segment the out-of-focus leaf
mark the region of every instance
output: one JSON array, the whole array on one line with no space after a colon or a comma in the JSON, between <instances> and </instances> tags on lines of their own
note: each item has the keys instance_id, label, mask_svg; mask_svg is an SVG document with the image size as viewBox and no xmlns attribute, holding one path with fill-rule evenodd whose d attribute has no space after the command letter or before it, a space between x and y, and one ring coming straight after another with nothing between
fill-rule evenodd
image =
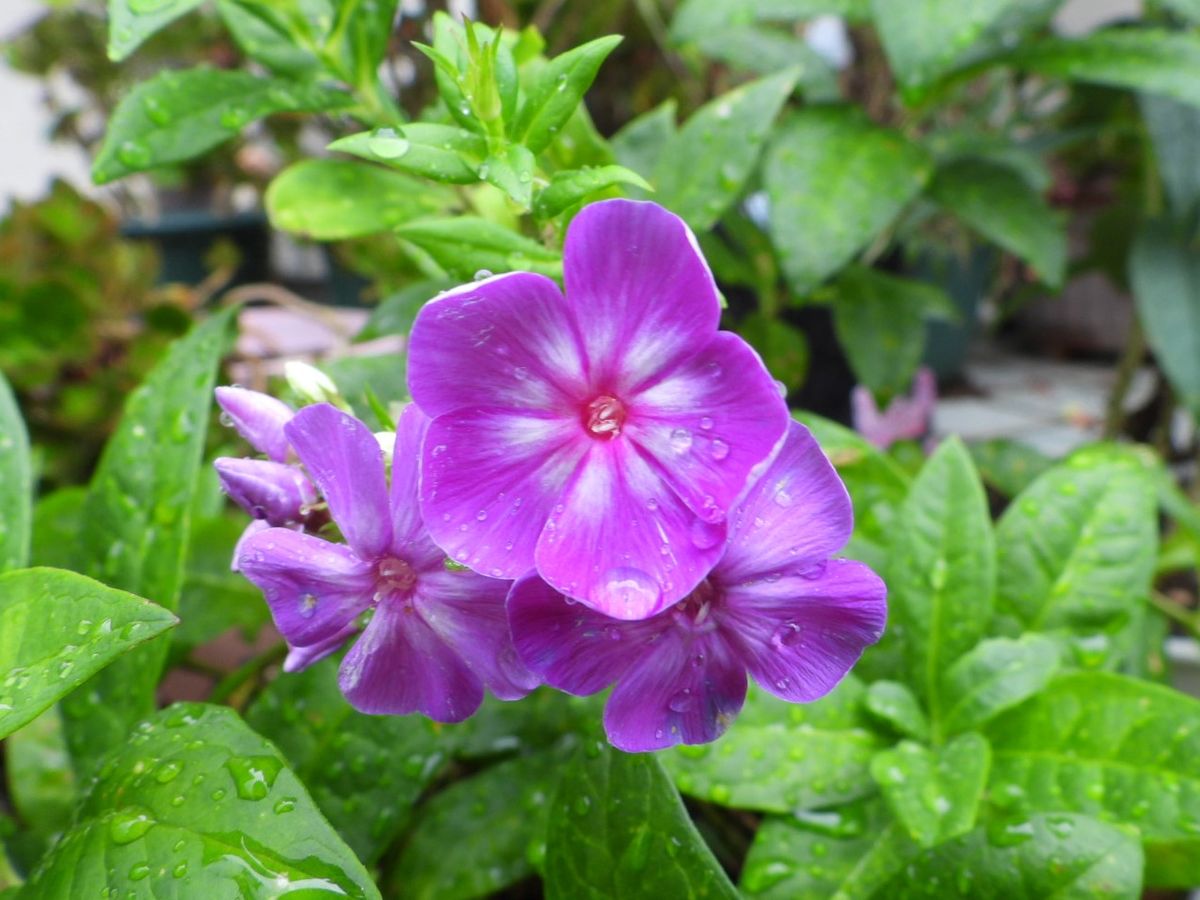
<instances>
[{"instance_id":1,"label":"out-of-focus leaf","mask_svg":"<svg viewBox=\"0 0 1200 900\"><path fill-rule=\"evenodd\" d=\"M84 565L77 544L83 508L88 490L80 485L60 489L39 498L33 509L33 523L31 557L31 564L35 565L75 570Z\"/></svg>"},{"instance_id":2,"label":"out-of-focus leaf","mask_svg":"<svg viewBox=\"0 0 1200 900\"><path fill-rule=\"evenodd\" d=\"M6 380L0 373L0 485L4 485L0 492L0 572L22 567L28 563L30 552L33 515L33 476L30 460L28 435L14 396Z\"/></svg>"},{"instance_id":3,"label":"out-of-focus leaf","mask_svg":"<svg viewBox=\"0 0 1200 900\"><path fill-rule=\"evenodd\" d=\"M28 723L53 703L129 650L171 628L177 621L170 612L133 595L106 586L74 572L45 568L19 569L0 576L0 738Z\"/></svg>"},{"instance_id":4,"label":"out-of-focus leaf","mask_svg":"<svg viewBox=\"0 0 1200 900\"><path fill-rule=\"evenodd\" d=\"M194 158L239 133L248 123L272 113L335 110L348 105L350 96L318 84L259 77L246 72L202 67L179 71L165 71L137 85L117 104L92 167L93 178L99 185L133 173Z\"/></svg>"},{"instance_id":5,"label":"out-of-focus leaf","mask_svg":"<svg viewBox=\"0 0 1200 900\"><path fill-rule=\"evenodd\" d=\"M10 855L23 871L31 870L55 838L68 827L75 802L75 779L62 731L60 714L55 707L51 707L35 719L7 737L4 743L4 764L7 777L7 787L13 810L23 827L5 842Z\"/></svg>"},{"instance_id":6,"label":"out-of-focus leaf","mask_svg":"<svg viewBox=\"0 0 1200 900\"><path fill-rule=\"evenodd\" d=\"M612 146L618 162L631 170L648 177L653 174L665 148L671 141L676 133L676 102L671 99L642 114L626 124L612 139Z\"/></svg>"},{"instance_id":7,"label":"out-of-focus leaf","mask_svg":"<svg viewBox=\"0 0 1200 900\"><path fill-rule=\"evenodd\" d=\"M647 754L623 754L594 739L579 750L563 772L549 812L544 882L547 900L599 900L603 898L656 896L695 900L702 898L737 898L738 894L701 838L655 756Z\"/></svg>"},{"instance_id":8,"label":"out-of-focus leaf","mask_svg":"<svg viewBox=\"0 0 1200 900\"><path fill-rule=\"evenodd\" d=\"M385 353L376 355L344 356L321 364L320 368L337 384L342 395L356 411L363 412L371 406L369 393L385 404L406 401L408 397L405 360L404 355L399 353Z\"/></svg>"},{"instance_id":9,"label":"out-of-focus leaf","mask_svg":"<svg viewBox=\"0 0 1200 900\"><path fill-rule=\"evenodd\" d=\"M765 182L770 201L771 237L781 256L782 266L796 295L804 295L841 268L889 226L926 183L932 166L926 152L895 131L874 125L856 110L837 107L810 107L792 115L774 136L765 162Z\"/></svg>"},{"instance_id":10,"label":"out-of-focus leaf","mask_svg":"<svg viewBox=\"0 0 1200 900\"><path fill-rule=\"evenodd\" d=\"M407 334L410 330L414 320L421 307L439 293L456 286L457 282L447 279L419 281L383 298L373 310L367 322L355 338L356 342L367 341L387 335Z\"/></svg>"},{"instance_id":11,"label":"out-of-focus leaf","mask_svg":"<svg viewBox=\"0 0 1200 900\"><path fill-rule=\"evenodd\" d=\"M120 745L107 758L78 809L73 826L25 884L22 898L92 899L103 889L133 898L182 897L227 898L327 894L376 900L380 897L365 869L319 814L305 787L272 745L249 729L230 708L179 703L140 723L124 746Z\"/></svg>"},{"instance_id":12,"label":"out-of-focus leaf","mask_svg":"<svg viewBox=\"0 0 1200 900\"><path fill-rule=\"evenodd\" d=\"M677 44L699 40L708 35L725 31L732 27L743 26L758 22L779 22L794 23L824 15L836 15L855 21L863 20L869 13L869 0L720 0L684 0L677 8L671 23L670 36Z\"/></svg>"},{"instance_id":13,"label":"out-of-focus leaf","mask_svg":"<svg viewBox=\"0 0 1200 900\"><path fill-rule=\"evenodd\" d=\"M1065 273L1067 249L1066 233L1062 221L1023 177L1010 168L991 162L962 160L940 168L929 187L929 194L934 201L990 240L1028 262L1041 278L1052 287L1060 287Z\"/></svg>"},{"instance_id":14,"label":"out-of-focus leaf","mask_svg":"<svg viewBox=\"0 0 1200 900\"><path fill-rule=\"evenodd\" d=\"M292 165L273 180L266 193L265 203L273 225L283 230L319 240L335 240L362 236L390 230L402 223L443 210L453 199L448 190L380 167L345 160L309 159Z\"/></svg>"},{"instance_id":15,"label":"out-of-focus leaf","mask_svg":"<svg viewBox=\"0 0 1200 900\"><path fill-rule=\"evenodd\" d=\"M695 230L704 231L712 227L739 195L756 164L773 122L795 84L797 73L794 68L738 87L710 101L694 113L674 135L660 153L651 180L657 191L656 200L682 217Z\"/></svg>"},{"instance_id":16,"label":"out-of-focus leaf","mask_svg":"<svg viewBox=\"0 0 1200 900\"><path fill-rule=\"evenodd\" d=\"M1200 153L1200 109L1163 96L1144 94L1139 99L1142 116L1153 143L1159 173L1176 220L1184 223L1195 213L1200 200L1200 168L1194 164Z\"/></svg>"},{"instance_id":17,"label":"out-of-focus leaf","mask_svg":"<svg viewBox=\"0 0 1200 900\"><path fill-rule=\"evenodd\" d=\"M217 0L217 11L233 39L246 54L275 72L294 77L302 77L322 65L314 47L303 46L293 34L294 29L285 16L280 15L278 10L260 0ZM298 7L307 23L321 18L331 23L333 14L331 0L302 0L292 8Z\"/></svg>"},{"instance_id":18,"label":"out-of-focus leaf","mask_svg":"<svg viewBox=\"0 0 1200 900\"><path fill-rule=\"evenodd\" d=\"M198 6L204 0L158 0L148 3L144 0L108 0L107 6L109 29L107 53L110 59L118 63L131 54L139 45L156 32Z\"/></svg>"},{"instance_id":19,"label":"out-of-focus leaf","mask_svg":"<svg viewBox=\"0 0 1200 900\"><path fill-rule=\"evenodd\" d=\"M470 184L479 180L479 168L487 154L486 140L479 135L454 126L429 123L411 123L400 128L381 128L344 137L330 144L329 149L344 152L394 168L437 181L458 184Z\"/></svg>"},{"instance_id":20,"label":"out-of-focus leaf","mask_svg":"<svg viewBox=\"0 0 1200 900\"><path fill-rule=\"evenodd\" d=\"M728 28L713 30L695 38L696 47L708 57L725 62L736 68L764 75L792 67L797 71L797 85L808 101L816 102L836 100L839 95L836 70L802 39L779 29L754 25L736 25Z\"/></svg>"},{"instance_id":21,"label":"out-of-focus leaf","mask_svg":"<svg viewBox=\"0 0 1200 900\"><path fill-rule=\"evenodd\" d=\"M492 273L520 270L533 271L553 276L561 276L561 257L559 253L491 221L468 216L460 216L452 219L426 219L403 224L394 231L403 239L413 243L430 255L449 275L469 280L482 270Z\"/></svg>"},{"instance_id":22,"label":"out-of-focus leaf","mask_svg":"<svg viewBox=\"0 0 1200 900\"><path fill-rule=\"evenodd\" d=\"M1032 447L1011 439L998 438L979 442L972 442L967 445L973 459L984 481L1008 498L1014 497L1026 488L1052 465L1052 460Z\"/></svg>"},{"instance_id":23,"label":"out-of-focus leaf","mask_svg":"<svg viewBox=\"0 0 1200 900\"><path fill-rule=\"evenodd\" d=\"M929 723L917 699L908 686L900 682L885 680L873 681L868 689L864 701L865 708L875 718L885 723L904 736L926 742L929 738Z\"/></svg>"},{"instance_id":24,"label":"out-of-focus leaf","mask_svg":"<svg viewBox=\"0 0 1200 900\"><path fill-rule=\"evenodd\" d=\"M771 318L755 313L743 319L738 325L738 332L758 350L770 373L788 389L797 388L802 384L808 371L809 349L805 334L782 320Z\"/></svg>"}]
</instances>

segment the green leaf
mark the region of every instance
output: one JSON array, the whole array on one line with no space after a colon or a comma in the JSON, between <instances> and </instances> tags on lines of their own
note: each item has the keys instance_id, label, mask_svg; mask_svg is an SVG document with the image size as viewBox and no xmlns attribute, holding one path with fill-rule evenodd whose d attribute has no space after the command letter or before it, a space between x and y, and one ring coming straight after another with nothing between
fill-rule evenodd
<instances>
[{"instance_id":1,"label":"green leaf","mask_svg":"<svg viewBox=\"0 0 1200 900\"><path fill-rule=\"evenodd\" d=\"M617 161L628 169L649 177L655 170L664 150L676 134L676 103L672 98L635 118L614 135L611 142Z\"/></svg>"},{"instance_id":2,"label":"green leaf","mask_svg":"<svg viewBox=\"0 0 1200 900\"><path fill-rule=\"evenodd\" d=\"M152 599L170 611L177 607L184 576L185 554L190 538L192 500L197 487L218 364L228 344L235 311L231 308L209 318L173 345L126 402L118 428L106 446L85 499L78 542L82 570L112 586ZM63 708L68 741L79 772L88 773L103 749L120 744L133 723L153 709L157 681L170 645L162 640L140 651L127 653L84 688L65 699Z\"/></svg>"},{"instance_id":3,"label":"green leaf","mask_svg":"<svg viewBox=\"0 0 1200 900\"><path fill-rule=\"evenodd\" d=\"M809 368L809 350L806 334L781 319L769 318L759 313L751 313L738 323L738 331L760 354L769 371L788 389L795 389L803 384Z\"/></svg>"},{"instance_id":4,"label":"green leaf","mask_svg":"<svg viewBox=\"0 0 1200 900\"><path fill-rule=\"evenodd\" d=\"M217 0L217 9L222 21L242 51L274 72L295 77L303 77L322 65L315 46L304 46L299 34L304 30L281 15L280 11L255 0ZM327 24L332 17L332 7L324 0L304 0L299 5L303 21L311 22L323 15Z\"/></svg>"},{"instance_id":5,"label":"green leaf","mask_svg":"<svg viewBox=\"0 0 1200 900\"><path fill-rule=\"evenodd\" d=\"M1176 14L1192 24L1200 24L1200 0L1160 0L1161 4Z\"/></svg>"},{"instance_id":6,"label":"green leaf","mask_svg":"<svg viewBox=\"0 0 1200 900\"><path fill-rule=\"evenodd\" d=\"M608 35L588 42L559 55L547 63L527 90L511 136L536 154L546 148L575 111L594 80L601 64L622 40L620 35Z\"/></svg>"},{"instance_id":7,"label":"green leaf","mask_svg":"<svg viewBox=\"0 0 1200 900\"><path fill-rule=\"evenodd\" d=\"M1141 896L1142 855L1134 832L1083 816L1060 814L1035 815L1023 820L994 823L920 854L870 896L879 900L903 900L954 895L1009 900L1042 900L1046 898L1106 898L1136 900Z\"/></svg>"},{"instance_id":8,"label":"green leaf","mask_svg":"<svg viewBox=\"0 0 1200 900\"><path fill-rule=\"evenodd\" d=\"M363 867L322 818L303 785L272 745L248 729L231 709L199 704L176 704L141 723L126 744L109 755L75 815L75 824L27 882L22 897L93 898L106 886L113 896L148 898L166 896L213 897L267 896L291 885L289 893L334 894L374 900L380 896Z\"/></svg>"},{"instance_id":9,"label":"green leaf","mask_svg":"<svg viewBox=\"0 0 1200 900\"><path fill-rule=\"evenodd\" d=\"M680 747L660 757L681 792L725 806L774 812L821 808L857 798L873 790L868 777L869 760L881 744L877 736L860 728L830 729L804 724L794 726L778 722L758 725L739 720L717 743Z\"/></svg>"},{"instance_id":10,"label":"green leaf","mask_svg":"<svg viewBox=\"0 0 1200 900\"><path fill-rule=\"evenodd\" d=\"M494 273L518 270L534 271L553 276L561 276L561 256L558 251L552 250L503 226L487 220L468 216L460 216L455 218L418 220L402 225L394 230L399 237L414 244L429 254L449 275L469 280L482 270Z\"/></svg>"},{"instance_id":11,"label":"green leaf","mask_svg":"<svg viewBox=\"0 0 1200 900\"><path fill-rule=\"evenodd\" d=\"M1140 320L1145 327L1146 338L1179 398L1194 413L1200 412L1200 261L1193 242L1175 226L1164 219L1145 223L1139 231L1130 256L1129 272Z\"/></svg>"},{"instance_id":12,"label":"green leaf","mask_svg":"<svg viewBox=\"0 0 1200 900\"><path fill-rule=\"evenodd\" d=\"M1065 272L1067 251L1066 233L1062 220L1020 174L1006 166L978 160L964 160L949 164L938 170L929 188L929 195L935 202L987 238L1028 262L1044 282L1055 288L1061 287Z\"/></svg>"},{"instance_id":13,"label":"green leaf","mask_svg":"<svg viewBox=\"0 0 1200 900\"><path fill-rule=\"evenodd\" d=\"M83 564L78 547L78 538L87 489L81 486L73 486L59 489L38 499L33 510L33 523L31 561L33 565L76 570Z\"/></svg>"},{"instance_id":14,"label":"green leaf","mask_svg":"<svg viewBox=\"0 0 1200 900\"><path fill-rule=\"evenodd\" d=\"M977 0L965 3L960 0L920 0L899 4L885 0L871 0L872 16L892 68L901 84L908 88L919 87L930 83L953 66L1017 0Z\"/></svg>"},{"instance_id":15,"label":"green leaf","mask_svg":"<svg viewBox=\"0 0 1200 900\"><path fill-rule=\"evenodd\" d=\"M991 615L996 577L995 542L985 493L966 449L956 437L943 442L921 471L897 519L905 525L895 538L889 560L889 601L891 638L902 645L910 684L926 702L935 738L939 735L945 707L941 689L942 671L980 639Z\"/></svg>"},{"instance_id":16,"label":"green leaf","mask_svg":"<svg viewBox=\"0 0 1200 900\"><path fill-rule=\"evenodd\" d=\"M371 340L387 335L408 334L420 308L439 293L456 286L458 282L446 279L419 281L383 298L374 308L367 322L355 337L356 342Z\"/></svg>"},{"instance_id":17,"label":"green leaf","mask_svg":"<svg viewBox=\"0 0 1200 900\"><path fill-rule=\"evenodd\" d=\"M115 62L119 62L127 57L148 38L170 23L199 6L203 0L132 0L108 0L108 44L107 51L109 58Z\"/></svg>"},{"instance_id":18,"label":"green leaf","mask_svg":"<svg viewBox=\"0 0 1200 900\"><path fill-rule=\"evenodd\" d=\"M0 573L25 566L29 561L33 515L33 498L34 484L30 456L28 434L11 388L0 373L0 483L4 486L0 493Z\"/></svg>"},{"instance_id":19,"label":"green leaf","mask_svg":"<svg viewBox=\"0 0 1200 900\"><path fill-rule=\"evenodd\" d=\"M1186 221L1195 213L1200 200L1200 169L1193 164L1200 155L1200 109L1163 96L1144 94L1138 97L1143 119L1152 142L1160 175L1175 221Z\"/></svg>"},{"instance_id":20,"label":"green leaf","mask_svg":"<svg viewBox=\"0 0 1200 900\"><path fill-rule=\"evenodd\" d=\"M273 225L280 229L320 240L336 240L378 233L418 217L443 210L454 199L447 190L380 167L345 160L311 159L293 164L275 178L266 192L265 203Z\"/></svg>"},{"instance_id":21,"label":"green leaf","mask_svg":"<svg viewBox=\"0 0 1200 900\"><path fill-rule=\"evenodd\" d=\"M488 156L478 170L479 177L503 191L521 210L528 210L532 204L533 174L536 168L536 162L531 152L525 146L514 144Z\"/></svg>"},{"instance_id":22,"label":"green leaf","mask_svg":"<svg viewBox=\"0 0 1200 900\"><path fill-rule=\"evenodd\" d=\"M472 184L479 180L478 170L487 153L487 142L479 135L455 126L427 123L412 123L399 128L381 128L344 137L329 145L329 149L347 153L397 169L437 181L456 184Z\"/></svg>"},{"instance_id":23,"label":"green leaf","mask_svg":"<svg viewBox=\"0 0 1200 900\"><path fill-rule=\"evenodd\" d=\"M343 75L360 87L375 87L379 82L378 71L386 54L399 0L339 0L336 4L336 16L325 44L327 53L331 47L340 49L342 57L348 61Z\"/></svg>"},{"instance_id":24,"label":"green leaf","mask_svg":"<svg viewBox=\"0 0 1200 900\"><path fill-rule=\"evenodd\" d=\"M1025 43L1017 51L994 58L994 62L1042 75L1164 95L1194 106L1200 105L1200 34L1144 28L1134 29L1104 29L1078 39L1051 39Z\"/></svg>"},{"instance_id":25,"label":"green leaf","mask_svg":"<svg viewBox=\"0 0 1200 900\"><path fill-rule=\"evenodd\" d=\"M898 277L860 266L851 266L842 272L835 286L836 296L833 302L834 329L858 380L877 393L893 395L903 393L908 387L921 360L925 345L925 321L930 311L943 309L952 302L940 288L928 283Z\"/></svg>"},{"instance_id":26,"label":"green leaf","mask_svg":"<svg viewBox=\"0 0 1200 900\"><path fill-rule=\"evenodd\" d=\"M996 438L989 440L969 443L968 447L985 483L1008 498L1014 497L1026 488L1052 465L1052 460L1031 446L1012 439Z\"/></svg>"},{"instance_id":27,"label":"green leaf","mask_svg":"<svg viewBox=\"0 0 1200 900\"><path fill-rule=\"evenodd\" d=\"M708 35L755 22L778 22L797 23L822 15L836 15L855 21L862 21L868 14L869 0L723 0L717 3L710 0L684 0L678 7L671 23L670 36L673 41L679 43L698 40Z\"/></svg>"},{"instance_id":28,"label":"green leaf","mask_svg":"<svg viewBox=\"0 0 1200 900\"><path fill-rule=\"evenodd\" d=\"M1059 643L1043 635L1027 634L1018 639L996 638L982 641L955 662L945 673L943 686L946 708L943 730L949 735L975 728L1040 691L1056 673L1060 665Z\"/></svg>"},{"instance_id":29,"label":"green leaf","mask_svg":"<svg viewBox=\"0 0 1200 900\"><path fill-rule=\"evenodd\" d=\"M1150 586L1157 546L1156 496L1148 473L1136 452L1109 444L1082 450L1040 477L1011 503L997 525L999 576L997 587L997 612L1014 616L1027 630L1069 629L1090 634L1141 606Z\"/></svg>"},{"instance_id":30,"label":"green leaf","mask_svg":"<svg viewBox=\"0 0 1200 900\"><path fill-rule=\"evenodd\" d=\"M884 231L919 192L930 175L931 163L925 151L895 131L874 125L858 110L835 107L808 107L793 115L778 131L767 153L764 178L771 205L771 234L792 289L803 296L842 267Z\"/></svg>"},{"instance_id":31,"label":"green leaf","mask_svg":"<svg viewBox=\"0 0 1200 900\"><path fill-rule=\"evenodd\" d=\"M623 754L596 740L587 744L564 770L549 813L544 885L547 900L603 900L616 897L659 897L686 900L705 898L735 898L739 896L692 824L680 799L654 756Z\"/></svg>"},{"instance_id":32,"label":"green leaf","mask_svg":"<svg viewBox=\"0 0 1200 900\"><path fill-rule=\"evenodd\" d=\"M696 231L706 231L714 225L740 194L756 164L776 116L795 85L798 70L788 69L772 76L742 85L710 101L694 113L674 135L659 156L651 180L657 191L656 200L679 215Z\"/></svg>"},{"instance_id":33,"label":"green leaf","mask_svg":"<svg viewBox=\"0 0 1200 900\"><path fill-rule=\"evenodd\" d=\"M801 38L776 28L751 25L742 25L712 31L694 38L697 48L707 57L725 62L738 69L765 75L791 68L797 72L798 87L810 102L838 100L840 96L836 70Z\"/></svg>"},{"instance_id":34,"label":"green leaf","mask_svg":"<svg viewBox=\"0 0 1200 900\"><path fill-rule=\"evenodd\" d=\"M1132 823L1140 830L1146 855L1147 886L1191 886L1200 882L1200 701L1169 688L1123 676L1097 672L1078 672L1061 676L1029 700L992 721L985 730L995 750L991 794L1006 800L1020 811L1067 810Z\"/></svg>"},{"instance_id":35,"label":"green leaf","mask_svg":"<svg viewBox=\"0 0 1200 900\"><path fill-rule=\"evenodd\" d=\"M553 175L548 185L538 193L534 206L534 212L541 219L551 218L585 201L588 196L621 184L629 184L647 190L653 189L639 174L619 165L608 165L599 167L558 172Z\"/></svg>"},{"instance_id":36,"label":"green leaf","mask_svg":"<svg viewBox=\"0 0 1200 900\"><path fill-rule=\"evenodd\" d=\"M178 621L170 612L131 594L115 590L77 573L47 568L31 568L0 575L0 707L0 739L34 719L42 711L130 649L166 631Z\"/></svg>"},{"instance_id":37,"label":"green leaf","mask_svg":"<svg viewBox=\"0 0 1200 900\"><path fill-rule=\"evenodd\" d=\"M52 706L32 721L7 737L4 742L4 765L7 778L7 788L13 812L23 825L18 832L5 840L10 857L25 873L32 869L54 840L69 826L76 799L76 785L69 755L63 738L59 711Z\"/></svg>"},{"instance_id":38,"label":"green leaf","mask_svg":"<svg viewBox=\"0 0 1200 900\"><path fill-rule=\"evenodd\" d=\"M432 798L421 810L420 817L405 845L392 879L404 896L420 900L464 900L491 895L531 875L544 859L549 801L557 785L558 772L563 763L561 752L544 752L505 761L455 783Z\"/></svg>"},{"instance_id":39,"label":"green leaf","mask_svg":"<svg viewBox=\"0 0 1200 900\"><path fill-rule=\"evenodd\" d=\"M918 700L909 688L902 683L888 680L880 680L872 683L868 689L865 698L865 708L874 717L890 726L900 734L921 741L927 741L929 737L929 724Z\"/></svg>"},{"instance_id":40,"label":"green leaf","mask_svg":"<svg viewBox=\"0 0 1200 900\"><path fill-rule=\"evenodd\" d=\"M958 736L943 747L932 749L911 741L903 741L894 748L878 753L871 762L871 775L880 786L886 803L912 839L921 847L930 847L965 833L974 827L987 779L991 758L989 743L978 733L971 732Z\"/></svg>"},{"instance_id":41,"label":"green leaf","mask_svg":"<svg viewBox=\"0 0 1200 900\"><path fill-rule=\"evenodd\" d=\"M299 673L281 675L261 694L247 713L247 723L281 749L325 816L359 857L372 863L411 821L413 804L446 764L453 743L440 736L438 726L421 717L369 716L355 711L343 697L336 682L337 661L327 660Z\"/></svg>"},{"instance_id":42,"label":"green leaf","mask_svg":"<svg viewBox=\"0 0 1200 900\"><path fill-rule=\"evenodd\" d=\"M873 722L863 714L867 690L862 681L850 672L832 691L815 701L799 704L785 701L766 692L751 681L744 707L737 720L739 725L769 725L786 724L793 728L804 726L829 731L870 728Z\"/></svg>"}]
</instances>

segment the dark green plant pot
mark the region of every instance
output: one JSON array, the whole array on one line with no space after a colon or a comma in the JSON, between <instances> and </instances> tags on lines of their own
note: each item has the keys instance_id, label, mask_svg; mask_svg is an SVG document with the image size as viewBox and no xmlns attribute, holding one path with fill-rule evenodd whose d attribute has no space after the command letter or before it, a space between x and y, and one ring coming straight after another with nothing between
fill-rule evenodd
<instances>
[{"instance_id":1,"label":"dark green plant pot","mask_svg":"<svg viewBox=\"0 0 1200 900\"><path fill-rule=\"evenodd\" d=\"M239 251L240 263L229 286L268 280L270 276L269 229L266 217L261 211L224 215L218 215L205 210L170 210L154 220L133 220L122 224L121 234L129 239L150 241L158 248L162 262L159 283L179 283L195 286L211 272L205 260L215 244L224 239L230 241Z\"/></svg>"},{"instance_id":2,"label":"dark green plant pot","mask_svg":"<svg viewBox=\"0 0 1200 900\"><path fill-rule=\"evenodd\" d=\"M910 276L940 286L952 300L960 315L959 322L935 321L928 323L926 346L922 362L934 370L940 382L953 379L962 374L971 343L978 331L980 305L990 286L999 256L993 248L976 245L965 257L949 252L939 253L927 251L918 256L909 271Z\"/></svg>"}]
</instances>

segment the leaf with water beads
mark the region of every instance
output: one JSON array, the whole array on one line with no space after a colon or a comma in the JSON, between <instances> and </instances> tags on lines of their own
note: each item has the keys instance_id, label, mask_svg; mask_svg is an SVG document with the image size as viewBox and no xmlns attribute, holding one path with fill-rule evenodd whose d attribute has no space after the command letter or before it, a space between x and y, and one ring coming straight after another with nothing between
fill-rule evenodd
<instances>
[{"instance_id":1,"label":"leaf with water beads","mask_svg":"<svg viewBox=\"0 0 1200 900\"><path fill-rule=\"evenodd\" d=\"M397 169L442 182L458 184L471 184L479 180L478 170L487 153L487 143L481 136L454 126L430 123L412 123L399 128L381 128L344 137L330 144L329 149L347 153Z\"/></svg>"},{"instance_id":2,"label":"leaf with water beads","mask_svg":"<svg viewBox=\"0 0 1200 900\"><path fill-rule=\"evenodd\" d=\"M26 565L29 557L32 522L33 479L27 432L14 396L4 376L0 373L0 483L5 487L0 492L0 573Z\"/></svg>"}]
</instances>

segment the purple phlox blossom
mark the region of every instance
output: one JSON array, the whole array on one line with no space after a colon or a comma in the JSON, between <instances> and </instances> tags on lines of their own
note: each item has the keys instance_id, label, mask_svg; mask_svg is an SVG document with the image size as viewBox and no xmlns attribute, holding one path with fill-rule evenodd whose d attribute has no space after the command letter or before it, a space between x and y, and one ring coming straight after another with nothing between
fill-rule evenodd
<instances>
[{"instance_id":1,"label":"purple phlox blossom","mask_svg":"<svg viewBox=\"0 0 1200 900\"><path fill-rule=\"evenodd\" d=\"M535 570L556 589L621 620L649 617L689 594L721 554L728 510L743 489L752 468L767 457L786 429L787 409L756 351L734 334L717 330L720 310L715 281L684 221L653 203L613 200L589 205L576 216L566 234L564 253L565 296L548 277L520 272L495 276L442 294L422 308L411 334L408 379L414 400L433 418L421 456L421 507L432 537L454 559L486 575L513 579Z\"/></svg>"},{"instance_id":2,"label":"purple phlox blossom","mask_svg":"<svg viewBox=\"0 0 1200 900\"><path fill-rule=\"evenodd\" d=\"M870 390L864 385L855 386L852 393L852 415L854 428L875 446L885 449L898 441L919 439L926 435L930 428L937 397L936 377L928 367L921 367L914 377L912 393L908 396L895 396L881 414Z\"/></svg>"},{"instance_id":3,"label":"purple phlox blossom","mask_svg":"<svg viewBox=\"0 0 1200 900\"><path fill-rule=\"evenodd\" d=\"M460 721L472 714L481 703L485 686L503 700L521 698L539 682L520 663L511 642L503 604L509 583L446 567L444 554L430 539L419 517L417 499L417 455L429 420L411 404L398 421L389 489L383 451L374 434L358 419L326 403L302 408L285 428L287 438L328 505L333 520L347 541L345 545L284 528L268 528L246 539L239 557L240 570L263 591L278 629L292 649L286 669L297 670L336 650L357 629L363 613L373 613L340 666L339 685L351 704L362 712L396 714L419 712L437 721Z\"/></svg>"},{"instance_id":4,"label":"purple phlox blossom","mask_svg":"<svg viewBox=\"0 0 1200 900\"><path fill-rule=\"evenodd\" d=\"M680 743L706 743L718 737L742 708L747 689L747 672L767 691L790 702L810 702L829 692L857 661L866 646L880 639L886 620L886 587L880 578L861 562L829 558L849 540L853 513L843 484L806 428L794 422L778 454L732 513L728 543L712 571L683 601L647 620L623 622L571 601L534 574L515 582L507 602L514 641L522 660L549 684L575 695L589 695L615 684L605 710L604 723L610 742L629 752L656 750Z\"/></svg>"}]
</instances>

